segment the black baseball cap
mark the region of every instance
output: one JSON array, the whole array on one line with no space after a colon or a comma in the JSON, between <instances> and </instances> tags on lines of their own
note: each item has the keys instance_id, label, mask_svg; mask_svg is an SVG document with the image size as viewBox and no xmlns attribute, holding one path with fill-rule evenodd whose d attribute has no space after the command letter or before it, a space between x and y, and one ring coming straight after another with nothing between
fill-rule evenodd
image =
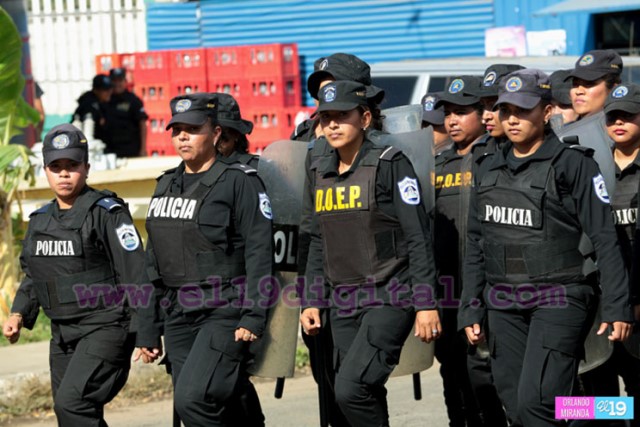
<instances>
[{"instance_id":1,"label":"black baseball cap","mask_svg":"<svg viewBox=\"0 0 640 427\"><path fill-rule=\"evenodd\" d=\"M492 64L485 71L481 85L477 94L480 98L491 97L498 97L498 88L500 80L505 76L513 72L524 68L523 66L516 64Z\"/></svg>"},{"instance_id":2,"label":"black baseball cap","mask_svg":"<svg viewBox=\"0 0 640 427\"><path fill-rule=\"evenodd\" d=\"M380 104L384 97L384 90L373 85L371 80L370 67L366 62L354 55L345 53L335 53L327 57L320 58L314 62L314 71L309 77L307 81L308 92L316 99L320 88L320 83L324 80L328 79L339 80L349 80L361 83L366 86L367 92L367 96L375 102Z\"/></svg>"},{"instance_id":3,"label":"black baseball cap","mask_svg":"<svg viewBox=\"0 0 640 427\"><path fill-rule=\"evenodd\" d=\"M576 61L575 66L567 78L574 77L588 81L595 81L600 79L609 74L621 74L623 67L622 59L618 53L613 50L610 49L606 50L592 50L583 55Z\"/></svg>"},{"instance_id":4,"label":"black baseball cap","mask_svg":"<svg viewBox=\"0 0 640 427\"><path fill-rule=\"evenodd\" d=\"M438 108L445 103L464 106L476 104L480 102L480 98L478 94L482 79L477 76L464 75L466 76L457 76L453 78L446 91L442 92L440 97L435 104L435 108Z\"/></svg>"},{"instance_id":5,"label":"black baseball cap","mask_svg":"<svg viewBox=\"0 0 640 427\"><path fill-rule=\"evenodd\" d=\"M572 79L570 76L571 70L557 70L550 75L549 78L551 87L552 99L562 105L571 105L572 103L570 95L570 91L572 87Z\"/></svg>"},{"instance_id":6,"label":"black baseball cap","mask_svg":"<svg viewBox=\"0 0 640 427\"><path fill-rule=\"evenodd\" d=\"M121 79L125 79L126 77L126 69L122 67L121 67L110 69L109 76L112 80Z\"/></svg>"},{"instance_id":7,"label":"black baseball cap","mask_svg":"<svg viewBox=\"0 0 640 427\"><path fill-rule=\"evenodd\" d=\"M88 148L87 139L83 133L77 128L71 124L62 124L52 128L45 136L43 143L42 153L45 166L58 159L70 159L80 163L88 161Z\"/></svg>"},{"instance_id":8,"label":"black baseball cap","mask_svg":"<svg viewBox=\"0 0 640 427\"><path fill-rule=\"evenodd\" d=\"M217 107L218 99L216 94L206 93L193 93L178 96L173 98L170 102L172 117L166 127L167 130L171 128L173 124L180 123L199 126L204 125L210 117L217 123Z\"/></svg>"},{"instance_id":9,"label":"black baseball cap","mask_svg":"<svg viewBox=\"0 0 640 427\"><path fill-rule=\"evenodd\" d=\"M95 89L111 89L112 87L112 82L110 78L110 77L105 74L99 74L95 76L94 77L92 81L92 88Z\"/></svg>"},{"instance_id":10,"label":"black baseball cap","mask_svg":"<svg viewBox=\"0 0 640 427\"><path fill-rule=\"evenodd\" d=\"M633 83L628 83L630 84L618 85L612 90L605 101L604 112L608 113L612 111L622 111L633 114L637 114L640 113L640 85Z\"/></svg>"},{"instance_id":11,"label":"black baseball cap","mask_svg":"<svg viewBox=\"0 0 640 427\"><path fill-rule=\"evenodd\" d=\"M352 81L339 81L329 83L319 90L318 96L319 104L317 112L328 111L347 111L352 110L361 105L368 105L367 97L365 85Z\"/></svg>"},{"instance_id":12,"label":"black baseball cap","mask_svg":"<svg viewBox=\"0 0 640 427\"><path fill-rule=\"evenodd\" d=\"M253 123L241 118L241 113L237 102L234 97L226 93L216 93L214 94L217 98L217 121L222 126L234 129L241 133L246 135L251 133L253 129Z\"/></svg>"},{"instance_id":13,"label":"black baseball cap","mask_svg":"<svg viewBox=\"0 0 640 427\"><path fill-rule=\"evenodd\" d=\"M442 93L443 92L433 92L425 94L421 101L422 108L423 112L422 121L435 125L444 125L444 108L441 104L437 109L436 104Z\"/></svg>"},{"instance_id":14,"label":"black baseball cap","mask_svg":"<svg viewBox=\"0 0 640 427\"><path fill-rule=\"evenodd\" d=\"M502 104L508 103L527 110L536 107L542 99L551 100L551 87L548 76L543 71L536 69L523 69L511 73L504 77L499 87L499 96L495 106Z\"/></svg>"}]
</instances>

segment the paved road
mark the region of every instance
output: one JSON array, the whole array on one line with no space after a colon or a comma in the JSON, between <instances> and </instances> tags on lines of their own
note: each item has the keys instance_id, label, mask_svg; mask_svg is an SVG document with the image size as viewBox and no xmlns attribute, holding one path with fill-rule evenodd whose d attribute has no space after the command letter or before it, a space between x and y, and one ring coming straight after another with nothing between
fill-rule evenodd
<instances>
[{"instance_id":1,"label":"paved road","mask_svg":"<svg viewBox=\"0 0 640 427\"><path fill-rule=\"evenodd\" d=\"M448 425L442 395L442 384L435 364L433 368L421 373L423 398L420 402L413 399L412 383L410 377L392 378L387 385L391 426L396 427L430 426L437 427ZM307 375L287 380L283 398L278 400L273 397L274 381L261 380L256 385L267 421L267 426L282 427L302 427L319 425L316 387L311 376ZM172 407L170 399L123 408L106 410L106 419L111 427L144 427L171 426ZM12 377L15 372L40 372L47 371L48 343L38 343L0 348L0 360L11 363L0 363L0 380ZM53 427L57 425L52 417L45 420L22 420L9 424L18 427Z\"/></svg>"}]
</instances>

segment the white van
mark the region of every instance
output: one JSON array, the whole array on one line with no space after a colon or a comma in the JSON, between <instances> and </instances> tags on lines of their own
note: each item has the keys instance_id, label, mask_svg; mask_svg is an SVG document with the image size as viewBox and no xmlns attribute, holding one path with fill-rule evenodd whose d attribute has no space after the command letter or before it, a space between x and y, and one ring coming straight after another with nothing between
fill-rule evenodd
<instances>
[{"instance_id":1,"label":"white van","mask_svg":"<svg viewBox=\"0 0 640 427\"><path fill-rule=\"evenodd\" d=\"M373 84L385 89L386 95L381 108L389 108L402 105L413 104L419 104L424 94L428 92L443 91L448 85L452 76L464 75L483 75L485 69L494 64L518 64L528 68L537 68L549 73L559 69L572 69L579 56L550 56L548 57L517 57L513 58L505 57L479 57L415 60L376 63L371 65L371 72ZM623 57L623 70L622 81L640 83L640 57Z\"/></svg>"}]
</instances>

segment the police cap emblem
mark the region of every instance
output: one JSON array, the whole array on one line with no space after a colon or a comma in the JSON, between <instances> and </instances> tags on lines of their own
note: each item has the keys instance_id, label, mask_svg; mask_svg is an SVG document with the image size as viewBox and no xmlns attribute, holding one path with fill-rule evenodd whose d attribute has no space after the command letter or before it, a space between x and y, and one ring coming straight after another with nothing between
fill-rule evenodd
<instances>
[{"instance_id":1,"label":"police cap emblem","mask_svg":"<svg viewBox=\"0 0 640 427\"><path fill-rule=\"evenodd\" d=\"M509 92L515 92L519 91L522 87L522 80L518 77L512 77L506 82L505 87L505 89Z\"/></svg>"},{"instance_id":2,"label":"police cap emblem","mask_svg":"<svg viewBox=\"0 0 640 427\"><path fill-rule=\"evenodd\" d=\"M495 71L491 71L485 76L483 81L483 85L487 87L492 86L493 86L496 80L497 76L496 72Z\"/></svg>"},{"instance_id":3,"label":"police cap emblem","mask_svg":"<svg viewBox=\"0 0 640 427\"><path fill-rule=\"evenodd\" d=\"M68 135L64 134L60 134L53 138L52 142L52 146L57 149L63 149L69 146L70 142Z\"/></svg>"},{"instance_id":4,"label":"police cap emblem","mask_svg":"<svg viewBox=\"0 0 640 427\"><path fill-rule=\"evenodd\" d=\"M593 55L589 54L585 55L579 60L579 65L581 66L585 66L589 65L593 63L594 59Z\"/></svg>"},{"instance_id":5,"label":"police cap emblem","mask_svg":"<svg viewBox=\"0 0 640 427\"><path fill-rule=\"evenodd\" d=\"M319 70L324 70L328 68L328 59L324 59L320 64L319 66Z\"/></svg>"},{"instance_id":6,"label":"police cap emblem","mask_svg":"<svg viewBox=\"0 0 640 427\"><path fill-rule=\"evenodd\" d=\"M336 96L336 89L335 85L331 84L326 86L325 85L323 92L323 100L326 102L331 102L335 100Z\"/></svg>"},{"instance_id":7,"label":"police cap emblem","mask_svg":"<svg viewBox=\"0 0 640 427\"><path fill-rule=\"evenodd\" d=\"M612 96L614 98L622 98L627 95L628 91L628 88L625 86L621 86L623 85L619 86L613 91Z\"/></svg>"},{"instance_id":8,"label":"police cap emblem","mask_svg":"<svg viewBox=\"0 0 640 427\"><path fill-rule=\"evenodd\" d=\"M460 92L464 87L464 81L461 79L456 79L451 82L448 91L453 94Z\"/></svg>"},{"instance_id":9,"label":"police cap emblem","mask_svg":"<svg viewBox=\"0 0 640 427\"><path fill-rule=\"evenodd\" d=\"M181 113L187 111L191 106L191 101L188 99L183 99L179 101L178 101L175 106L175 110L177 113Z\"/></svg>"},{"instance_id":10,"label":"police cap emblem","mask_svg":"<svg viewBox=\"0 0 640 427\"><path fill-rule=\"evenodd\" d=\"M429 97L425 98L423 106L425 111L432 111L434 110L435 102L435 98L432 96L427 96Z\"/></svg>"}]
</instances>

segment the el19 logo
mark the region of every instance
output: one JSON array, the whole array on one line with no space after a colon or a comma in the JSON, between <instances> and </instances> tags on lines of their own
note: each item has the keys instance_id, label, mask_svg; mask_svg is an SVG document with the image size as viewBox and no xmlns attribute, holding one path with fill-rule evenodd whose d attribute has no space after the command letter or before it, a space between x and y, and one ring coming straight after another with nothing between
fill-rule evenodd
<instances>
[{"instance_id":1,"label":"el19 logo","mask_svg":"<svg viewBox=\"0 0 640 427\"><path fill-rule=\"evenodd\" d=\"M595 419L634 419L633 397L595 397L594 405L595 411Z\"/></svg>"}]
</instances>

